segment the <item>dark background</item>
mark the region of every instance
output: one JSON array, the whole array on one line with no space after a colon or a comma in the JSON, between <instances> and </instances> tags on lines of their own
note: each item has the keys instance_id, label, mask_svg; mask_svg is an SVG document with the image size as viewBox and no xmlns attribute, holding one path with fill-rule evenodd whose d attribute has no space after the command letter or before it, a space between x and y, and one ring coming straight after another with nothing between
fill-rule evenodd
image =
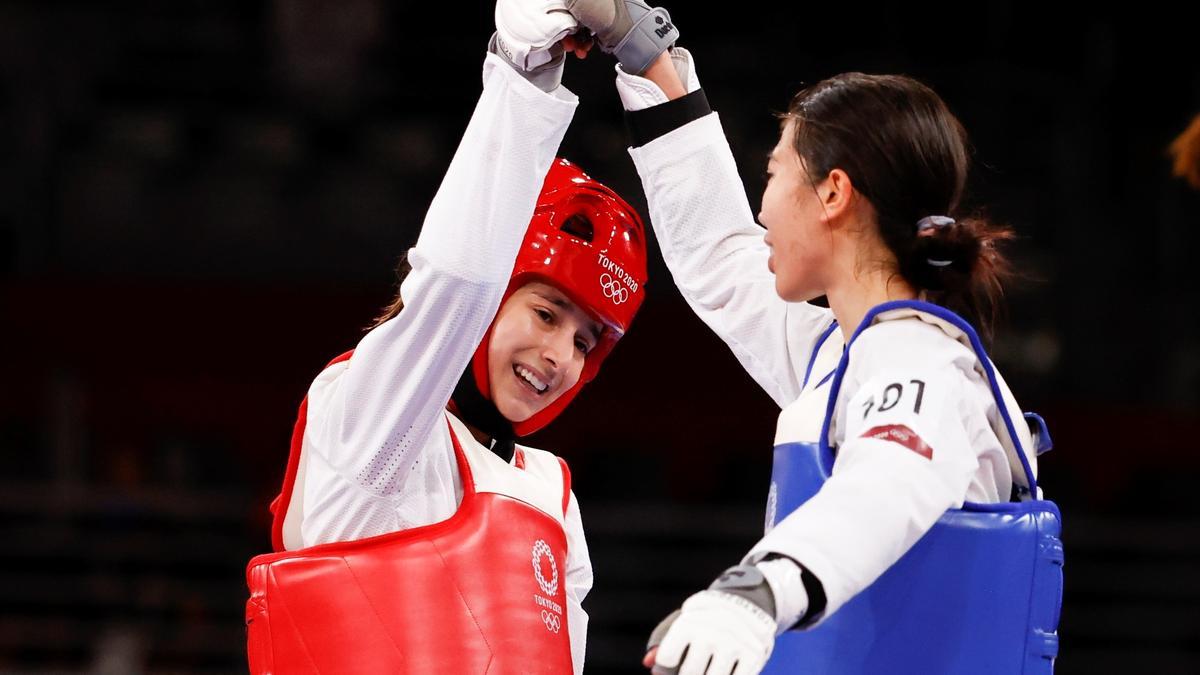
<instances>
[{"instance_id":1,"label":"dark background","mask_svg":"<svg viewBox=\"0 0 1200 675\"><path fill-rule=\"evenodd\" d=\"M349 0L194 1L0 3L0 335L7 353L0 371L0 672L219 673L243 671L244 564L269 548L267 503L278 489L297 403L324 362L352 345L395 289L394 264L412 242L477 96L493 6ZM971 132L977 157L972 200L1022 235L1010 250L1027 280L1013 288L992 352L1024 408L1046 416L1058 448L1040 462L1043 485L1064 511L1067 561L1059 672L1200 672L1200 520L1195 498L1200 357L1196 264L1200 195L1170 175L1165 147L1200 109L1196 24L1163 4L1064 7L994 1L921 6L812 3L669 6L733 146L755 208L779 112L799 86L845 70L912 74L936 88ZM588 673L636 673L644 639L658 618L740 556L760 535L776 409L681 301L654 249L648 301L603 374L558 423L529 440L570 460L595 563ZM645 199L627 153L610 58L569 61L564 83L583 99L561 152L643 208Z\"/></svg>"}]
</instances>

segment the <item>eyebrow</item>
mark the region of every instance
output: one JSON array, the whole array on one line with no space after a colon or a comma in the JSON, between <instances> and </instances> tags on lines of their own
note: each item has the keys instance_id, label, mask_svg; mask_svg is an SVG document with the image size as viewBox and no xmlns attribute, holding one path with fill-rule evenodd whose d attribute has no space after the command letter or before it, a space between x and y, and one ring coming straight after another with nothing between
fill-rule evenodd
<instances>
[{"instance_id":1,"label":"eyebrow","mask_svg":"<svg viewBox=\"0 0 1200 675\"><path fill-rule=\"evenodd\" d=\"M556 294L552 296L537 290L532 290L533 294L554 305L562 309L567 310L574 308L578 309L576 305L564 297ZM602 326L598 327L597 323L588 316L590 330L594 340L598 341L603 330Z\"/></svg>"}]
</instances>

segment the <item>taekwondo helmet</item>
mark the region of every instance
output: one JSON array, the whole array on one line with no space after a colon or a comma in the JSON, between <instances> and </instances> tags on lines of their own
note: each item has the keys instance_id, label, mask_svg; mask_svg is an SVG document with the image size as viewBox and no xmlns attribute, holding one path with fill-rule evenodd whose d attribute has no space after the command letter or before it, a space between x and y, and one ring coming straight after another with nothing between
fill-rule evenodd
<instances>
[{"instance_id":1,"label":"taekwondo helmet","mask_svg":"<svg viewBox=\"0 0 1200 675\"><path fill-rule=\"evenodd\" d=\"M521 437L542 428L561 413L585 383L594 378L601 364L630 325L645 296L644 286L647 279L647 258L644 226L636 211L612 190L591 178L571 162L561 158L554 161L547 175L501 304L526 282L539 280L552 284L605 327L597 343L587 354L579 381L545 408L524 421L513 424L514 433ZM490 399L487 353L494 321L472 358L472 369L479 392Z\"/></svg>"}]
</instances>

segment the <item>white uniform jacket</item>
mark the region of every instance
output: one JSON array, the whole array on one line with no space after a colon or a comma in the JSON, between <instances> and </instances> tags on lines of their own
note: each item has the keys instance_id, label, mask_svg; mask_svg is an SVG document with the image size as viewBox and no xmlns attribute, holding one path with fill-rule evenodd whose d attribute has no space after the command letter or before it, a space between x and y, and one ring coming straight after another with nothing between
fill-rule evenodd
<instances>
[{"instance_id":1,"label":"white uniform jacket","mask_svg":"<svg viewBox=\"0 0 1200 675\"><path fill-rule=\"evenodd\" d=\"M856 342L838 400L829 442L839 448L832 476L817 496L782 521L753 548L746 560L752 563L773 552L795 558L822 582L827 597L826 616L872 582L917 541L947 509L959 507L963 501L1006 502L1014 485L1027 483L974 352L935 325L914 317L883 322L864 332ZM834 369L852 327L835 328L815 359L811 359L819 339L834 325L832 311L809 304L784 302L776 293L774 276L768 271L764 230L756 223L718 117L715 111L630 150L647 195L651 222L674 281L691 308L727 344L744 368L781 408L780 441L817 441L828 396L827 374ZM637 110L668 101L651 81L618 70L617 87L627 110ZM932 450L929 457L881 436L880 427L907 426ZM671 55L690 92L699 87L690 55L677 47ZM1037 470L1032 441L1025 425L1018 425L1030 464ZM1015 421L1023 417L1002 379L1003 395ZM888 387L903 383L905 399L892 401L897 390Z\"/></svg>"},{"instance_id":2,"label":"white uniform jacket","mask_svg":"<svg viewBox=\"0 0 1200 675\"><path fill-rule=\"evenodd\" d=\"M440 187L426 215L418 241L407 254L412 270L400 287L405 306L397 316L369 332L357 345L352 359L322 371L308 390L308 414L296 490L301 501L295 523L285 523L285 548L294 549L338 541L349 541L440 522L454 514L462 497L462 483L446 421L446 407L452 391L496 313L533 211L538 193L576 108L577 97L561 86L548 94L529 83L498 58L488 53L483 70L483 92ZM588 618L580 604L592 585L592 571L576 499L571 494L565 519L569 550L565 579L572 652L576 673L582 670ZM479 445L468 432L457 434L463 446Z\"/></svg>"}]
</instances>

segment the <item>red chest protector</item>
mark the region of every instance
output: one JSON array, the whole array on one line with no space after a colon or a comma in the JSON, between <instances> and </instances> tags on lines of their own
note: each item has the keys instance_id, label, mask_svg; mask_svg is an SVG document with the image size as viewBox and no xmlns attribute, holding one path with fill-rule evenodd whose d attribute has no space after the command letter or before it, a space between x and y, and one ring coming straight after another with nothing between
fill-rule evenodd
<instances>
[{"instance_id":1,"label":"red chest protector","mask_svg":"<svg viewBox=\"0 0 1200 675\"><path fill-rule=\"evenodd\" d=\"M350 542L331 543L293 551L282 551L281 529L295 480L306 417L306 404L301 406L282 494L273 505L275 553L254 557L247 567L250 594L246 614L249 666L253 674L430 673L503 675L519 673L570 674L572 669L565 591L567 541L559 520L513 495L478 489L472 461L451 425L450 432L463 486L463 499L451 518L431 525ZM562 463L564 513L569 493L569 473ZM522 471L523 455L519 454L513 471Z\"/></svg>"}]
</instances>

